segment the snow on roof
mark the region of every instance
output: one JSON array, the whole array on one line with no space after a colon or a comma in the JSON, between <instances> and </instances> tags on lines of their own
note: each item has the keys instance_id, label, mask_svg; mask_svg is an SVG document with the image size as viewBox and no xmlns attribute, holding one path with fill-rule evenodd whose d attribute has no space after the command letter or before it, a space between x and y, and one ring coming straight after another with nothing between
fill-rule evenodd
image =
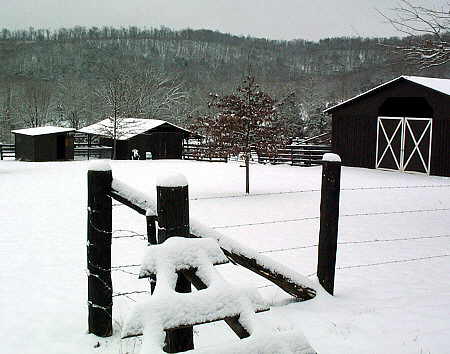
<instances>
[{"instance_id":1,"label":"snow on roof","mask_svg":"<svg viewBox=\"0 0 450 354\"><path fill-rule=\"evenodd\" d=\"M425 77L413 76L401 76L382 84L351 98L331 107L324 110L324 113L331 111L338 107L348 103L390 84L403 79L437 91L450 96L450 79L445 79Z\"/></svg>"},{"instance_id":2,"label":"snow on roof","mask_svg":"<svg viewBox=\"0 0 450 354\"><path fill-rule=\"evenodd\" d=\"M445 94L450 96L450 79L428 78L429 77L407 76L403 76L405 79L426 87L427 87Z\"/></svg>"},{"instance_id":3,"label":"snow on roof","mask_svg":"<svg viewBox=\"0 0 450 354\"><path fill-rule=\"evenodd\" d=\"M192 132L168 122L162 120L130 118L117 118L116 125L116 136L117 140L126 140L162 125L167 124L191 134ZM112 136L114 119L107 118L106 119L78 130L78 132L103 136L108 137Z\"/></svg>"},{"instance_id":4,"label":"snow on roof","mask_svg":"<svg viewBox=\"0 0 450 354\"><path fill-rule=\"evenodd\" d=\"M22 129L21 129L10 131L15 134L21 134L23 135L34 136L52 134L75 131L75 129L69 128L65 128L53 126L47 126L43 127L30 128Z\"/></svg>"}]
</instances>

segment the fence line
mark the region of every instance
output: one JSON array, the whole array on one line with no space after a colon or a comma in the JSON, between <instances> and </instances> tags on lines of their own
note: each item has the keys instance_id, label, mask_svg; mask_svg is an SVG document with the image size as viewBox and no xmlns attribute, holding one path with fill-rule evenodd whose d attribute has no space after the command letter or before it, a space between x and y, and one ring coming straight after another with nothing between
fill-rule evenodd
<instances>
[{"instance_id":1,"label":"fence line","mask_svg":"<svg viewBox=\"0 0 450 354\"><path fill-rule=\"evenodd\" d=\"M392 264L403 263L407 263L416 261L420 261L434 259L439 258L450 257L450 254L443 254L439 255L434 255L430 256L413 258L396 260L379 262L373 263L355 265L343 266L337 266L336 269L339 270L357 268L369 267L381 265ZM276 286L272 284L265 284L267 285L262 285L257 287L258 289L270 287ZM308 274L305 276L310 277L316 275L316 272Z\"/></svg>"},{"instance_id":2,"label":"fence line","mask_svg":"<svg viewBox=\"0 0 450 354\"><path fill-rule=\"evenodd\" d=\"M423 260L439 258L448 257L450 256L450 254L442 254L440 255L436 255L424 257L411 258L407 259L396 260L380 262L364 264L336 267L336 269L348 269L355 268L368 267L381 265L399 263L404 263Z\"/></svg>"},{"instance_id":3,"label":"fence line","mask_svg":"<svg viewBox=\"0 0 450 354\"><path fill-rule=\"evenodd\" d=\"M235 198L239 198L243 197L246 198L262 196L269 195L275 195L290 194L301 193L320 192L320 189L308 189L306 190L299 190L279 192L253 193L249 195L243 194L230 195L220 196L215 196L195 197L188 199L193 201L198 200L220 199ZM370 187L359 187L341 188L341 191L369 190L399 189L409 189L432 188L449 188L450 184L446 184L442 185L426 185L404 186L392 186Z\"/></svg>"},{"instance_id":4,"label":"fence line","mask_svg":"<svg viewBox=\"0 0 450 354\"><path fill-rule=\"evenodd\" d=\"M404 241L428 239L441 238L449 238L450 235L436 235L434 236L426 236L410 237L390 239L376 239L372 240L350 241L338 242L337 245L361 244L372 243L378 243ZM294 247L275 249L261 251L257 252L262 254L266 253L272 253L289 251L293 250L313 248L318 247L318 243L309 245Z\"/></svg>"},{"instance_id":5,"label":"fence line","mask_svg":"<svg viewBox=\"0 0 450 354\"><path fill-rule=\"evenodd\" d=\"M282 223L295 222L310 220L315 220L320 219L320 216L312 216L314 217L309 217L288 219L268 221L262 222L241 224L227 225L214 226L213 229L217 229L236 228L261 225ZM446 211L450 210L450 208L438 208L434 209L429 209L407 210L400 211L380 212L365 213L345 214L341 214L340 217L354 217L365 216L384 215L397 214L416 213L427 212Z\"/></svg>"}]
</instances>

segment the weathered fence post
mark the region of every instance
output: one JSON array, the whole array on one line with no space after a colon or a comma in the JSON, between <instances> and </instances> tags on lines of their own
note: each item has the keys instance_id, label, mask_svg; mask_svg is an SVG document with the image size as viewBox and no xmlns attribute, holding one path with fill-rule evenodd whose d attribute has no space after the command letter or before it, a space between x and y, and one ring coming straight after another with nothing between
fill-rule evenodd
<instances>
[{"instance_id":1,"label":"weathered fence post","mask_svg":"<svg viewBox=\"0 0 450 354\"><path fill-rule=\"evenodd\" d=\"M321 192L320 217L320 225L318 255L317 276L320 283L327 292L333 295L334 289L335 270L338 232L339 206L340 183L341 161L339 155L327 153L323 157L322 181Z\"/></svg>"},{"instance_id":2,"label":"weathered fence post","mask_svg":"<svg viewBox=\"0 0 450 354\"><path fill-rule=\"evenodd\" d=\"M164 178L160 178L157 182L157 203L158 225L158 243L162 243L169 238L174 236L183 237L190 237L189 222L189 213L188 184L184 176L180 174L175 174ZM166 332L166 336L164 350L169 353L172 353L194 349L193 336L193 327L189 327ZM181 274L179 273L175 290L181 293L186 293L191 292L191 283Z\"/></svg>"},{"instance_id":3,"label":"weathered fence post","mask_svg":"<svg viewBox=\"0 0 450 354\"><path fill-rule=\"evenodd\" d=\"M88 177L88 209L87 232L87 258L88 280L88 332L100 336L104 337L112 335L112 296L111 263L112 219L112 201L108 194L111 190L112 174L110 167L107 163L98 162L89 164Z\"/></svg>"},{"instance_id":4,"label":"weathered fence post","mask_svg":"<svg viewBox=\"0 0 450 354\"><path fill-rule=\"evenodd\" d=\"M156 245L157 243L156 230L156 216L146 216L147 234L148 245ZM156 276L152 275L150 278L151 294L153 294L155 288Z\"/></svg>"}]
</instances>

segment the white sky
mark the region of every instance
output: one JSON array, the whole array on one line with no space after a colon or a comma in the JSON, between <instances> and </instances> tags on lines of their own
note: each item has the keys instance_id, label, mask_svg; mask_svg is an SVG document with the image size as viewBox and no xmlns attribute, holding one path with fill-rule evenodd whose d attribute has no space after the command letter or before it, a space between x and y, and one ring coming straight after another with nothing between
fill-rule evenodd
<instances>
[{"instance_id":1,"label":"white sky","mask_svg":"<svg viewBox=\"0 0 450 354\"><path fill-rule=\"evenodd\" d=\"M48 28L71 27L76 25L89 26L101 26L105 25L122 26L134 25L152 27L166 26L175 29L192 28L196 29L203 28L236 34L287 40L298 38L313 40L329 37L342 36L357 36L370 37L399 35L376 11L376 8L384 12L396 6L397 0L0 0L0 28L21 29L31 26L38 28ZM442 6L448 0L412 0L427 6Z\"/></svg>"}]
</instances>

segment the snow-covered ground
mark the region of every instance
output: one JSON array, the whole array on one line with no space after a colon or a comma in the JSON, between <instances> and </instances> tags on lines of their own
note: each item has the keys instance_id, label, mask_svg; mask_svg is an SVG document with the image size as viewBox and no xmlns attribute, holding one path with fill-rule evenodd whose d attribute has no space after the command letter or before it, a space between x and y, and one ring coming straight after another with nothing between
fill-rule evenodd
<instances>
[{"instance_id":1,"label":"snow-covered ground","mask_svg":"<svg viewBox=\"0 0 450 354\"><path fill-rule=\"evenodd\" d=\"M335 297L319 296L314 300L298 303L267 281L231 263L217 268L229 282L242 286L256 285L272 310L256 315L258 324L288 340L300 330L319 354L332 353L450 353L450 178L445 178L343 167ZM1 353L138 353L139 339L119 340L118 335L120 327L133 306L133 301L125 297L115 297L114 308L116 336L103 340L87 334L86 241L86 180L87 162L28 163L0 160L0 313ZM251 195L244 196L244 169L237 164L178 161L113 161L112 166L114 176L151 195L155 195L155 182L159 175L169 172L182 172L189 182L191 215L229 236L315 280L317 253L321 168L251 165ZM195 345L206 353L216 353L211 345L226 346L240 341L223 323L195 327ZM147 243L139 238L118 238L113 240L113 264L118 265L140 263ZM115 202L113 228L144 233L145 218ZM124 272L114 271L113 276L114 292L148 290L148 283ZM147 295L131 295L134 300L141 300ZM127 235L127 231L114 233L114 236ZM131 272L137 272L138 268L126 268Z\"/></svg>"}]
</instances>

